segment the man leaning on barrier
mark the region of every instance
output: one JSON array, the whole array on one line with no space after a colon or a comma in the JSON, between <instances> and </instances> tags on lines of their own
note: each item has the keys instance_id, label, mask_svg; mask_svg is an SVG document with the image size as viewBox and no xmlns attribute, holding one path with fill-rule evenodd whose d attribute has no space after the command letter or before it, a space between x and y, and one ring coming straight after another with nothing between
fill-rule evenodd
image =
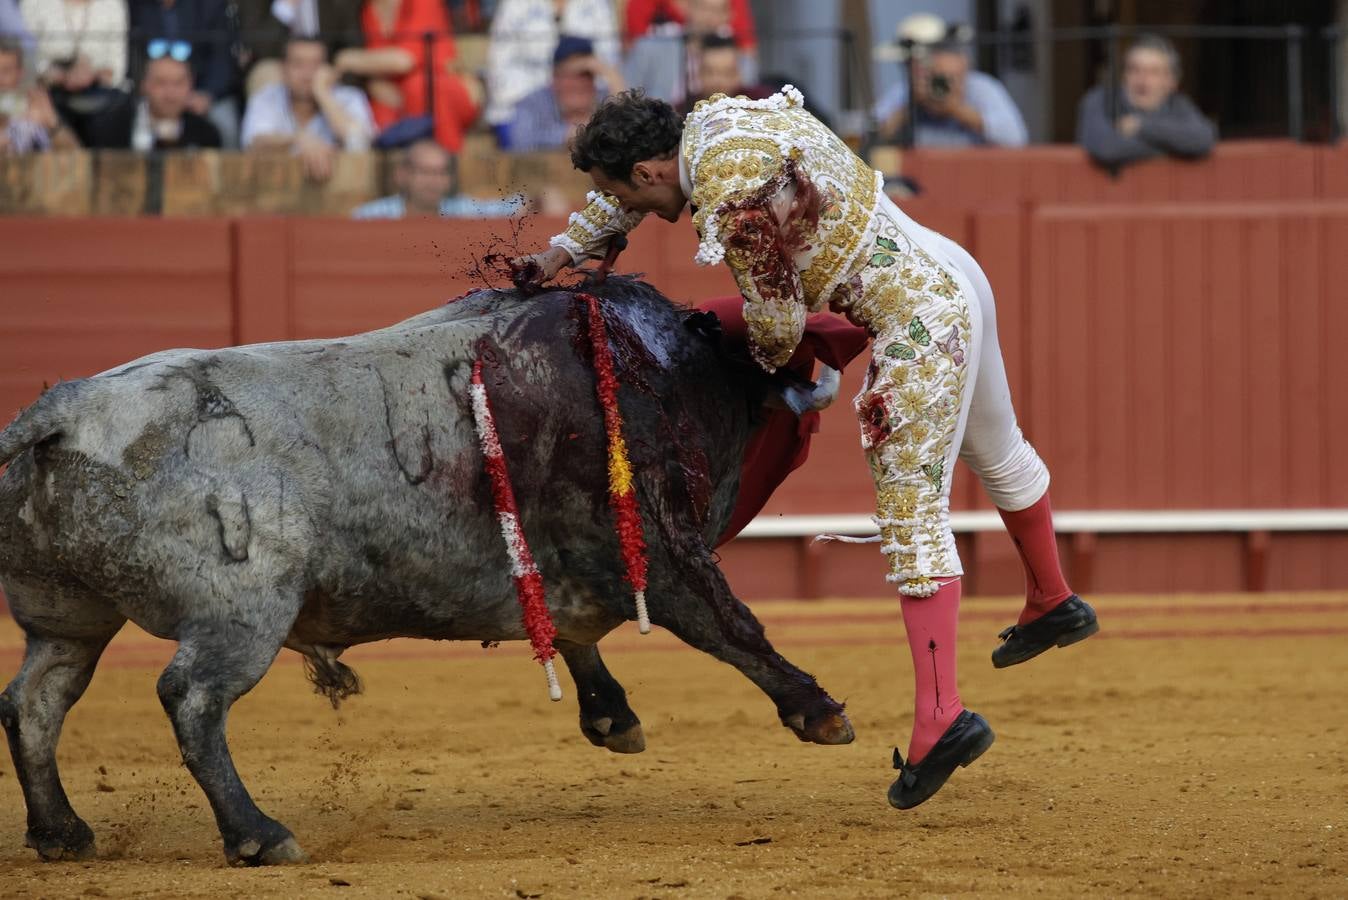
<instances>
[{"instance_id":1,"label":"man leaning on barrier","mask_svg":"<svg viewBox=\"0 0 1348 900\"><path fill-rule=\"evenodd\" d=\"M129 149L140 152L222 147L222 137L216 126L209 119L192 111L193 77L187 62L168 55L161 55L149 60L142 80L139 97L129 97L92 121L88 127L89 146L94 148Z\"/></svg>"},{"instance_id":2,"label":"man leaning on barrier","mask_svg":"<svg viewBox=\"0 0 1348 900\"><path fill-rule=\"evenodd\" d=\"M1181 71L1178 53L1170 41L1159 36L1144 35L1133 44L1126 55L1122 84L1098 86L1086 94L1080 105L1078 124L1078 141L1098 164L1113 168L1164 155L1186 158L1200 158L1209 154L1217 137L1216 128L1178 88Z\"/></svg>"},{"instance_id":3,"label":"man leaning on barrier","mask_svg":"<svg viewBox=\"0 0 1348 900\"><path fill-rule=\"evenodd\" d=\"M336 156L340 150L361 151L368 149L374 130L372 113L366 95L357 88L336 84L337 76L327 61L325 45L315 39L295 38L287 43L282 82L266 86L249 99L242 126L242 143L245 149L288 149L299 158L309 179L323 183L331 177Z\"/></svg>"},{"instance_id":4,"label":"man leaning on barrier","mask_svg":"<svg viewBox=\"0 0 1348 900\"><path fill-rule=\"evenodd\" d=\"M384 220L431 217L450 218L488 218L509 217L523 208L522 198L499 200L481 200L458 193L455 174L455 156L430 138L416 142L401 153L396 174L398 193L371 201L355 209L351 217L362 220Z\"/></svg>"}]
</instances>

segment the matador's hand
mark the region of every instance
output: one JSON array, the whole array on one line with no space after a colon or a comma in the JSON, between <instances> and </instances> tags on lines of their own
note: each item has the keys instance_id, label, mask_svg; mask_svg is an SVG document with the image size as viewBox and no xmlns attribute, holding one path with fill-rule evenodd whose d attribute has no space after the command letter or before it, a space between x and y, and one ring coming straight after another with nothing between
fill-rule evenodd
<instances>
[{"instance_id":1,"label":"matador's hand","mask_svg":"<svg viewBox=\"0 0 1348 900\"><path fill-rule=\"evenodd\" d=\"M552 247L546 251L514 258L510 262L513 277L517 284L537 286L552 279L566 266L572 263L571 254L559 247Z\"/></svg>"}]
</instances>

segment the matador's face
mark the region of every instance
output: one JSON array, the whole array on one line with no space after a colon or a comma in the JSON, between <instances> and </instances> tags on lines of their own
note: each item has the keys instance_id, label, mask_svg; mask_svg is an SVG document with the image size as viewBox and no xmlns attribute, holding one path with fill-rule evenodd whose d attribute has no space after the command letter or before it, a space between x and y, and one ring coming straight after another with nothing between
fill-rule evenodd
<instances>
[{"instance_id":1,"label":"matador's face","mask_svg":"<svg viewBox=\"0 0 1348 900\"><path fill-rule=\"evenodd\" d=\"M670 222L677 221L688 201L679 182L677 155L668 160L656 159L639 162L634 166L630 179L626 180L612 178L597 168L590 173L596 188L615 197L624 208L631 211L654 214Z\"/></svg>"}]
</instances>

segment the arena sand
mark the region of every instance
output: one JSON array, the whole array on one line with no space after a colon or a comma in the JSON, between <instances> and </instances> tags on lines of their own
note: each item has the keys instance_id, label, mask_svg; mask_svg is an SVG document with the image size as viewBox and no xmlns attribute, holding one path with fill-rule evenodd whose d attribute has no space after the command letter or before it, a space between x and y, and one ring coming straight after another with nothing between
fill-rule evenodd
<instances>
[{"instance_id":1,"label":"arena sand","mask_svg":"<svg viewBox=\"0 0 1348 900\"><path fill-rule=\"evenodd\" d=\"M756 606L778 648L846 702L859 739L847 748L802 745L777 723L771 704L737 672L658 633L644 638L625 628L603 646L644 725L649 750L624 757L591 746L579 735L573 686L562 703L548 702L542 673L520 644L495 649L402 641L355 649L347 657L365 678L366 693L335 712L313 693L290 651L233 711L229 729L237 765L263 809L289 826L313 859L309 865L275 869L226 869L209 809L181 763L153 685L172 648L129 626L109 650L92 686L67 723L59 757L72 802L98 834L99 860L45 865L23 846L24 811L9 754L0 761L0 893L1 897L666 897L1080 895L1343 897L1348 886L1348 595L1095 597L1104 629L1100 637L1010 670L994 671L987 655L1018 604L1012 599L966 601L960 659L964 700L997 729L995 748L920 809L901 814L885 804L891 746L906 737L911 680L895 602L762 603ZM0 628L0 674L7 680L19 665L20 634L8 618Z\"/></svg>"}]
</instances>

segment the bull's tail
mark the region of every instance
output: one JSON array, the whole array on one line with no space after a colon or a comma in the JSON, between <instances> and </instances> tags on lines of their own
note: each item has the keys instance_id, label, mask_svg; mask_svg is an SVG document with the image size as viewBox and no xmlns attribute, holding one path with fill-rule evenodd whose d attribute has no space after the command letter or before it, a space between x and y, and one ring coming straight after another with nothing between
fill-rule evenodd
<instances>
[{"instance_id":1,"label":"bull's tail","mask_svg":"<svg viewBox=\"0 0 1348 900\"><path fill-rule=\"evenodd\" d=\"M26 449L62 433L74 420L74 404L88 381L79 380L60 383L44 392L36 401L22 411L0 434L0 466L6 465Z\"/></svg>"}]
</instances>

